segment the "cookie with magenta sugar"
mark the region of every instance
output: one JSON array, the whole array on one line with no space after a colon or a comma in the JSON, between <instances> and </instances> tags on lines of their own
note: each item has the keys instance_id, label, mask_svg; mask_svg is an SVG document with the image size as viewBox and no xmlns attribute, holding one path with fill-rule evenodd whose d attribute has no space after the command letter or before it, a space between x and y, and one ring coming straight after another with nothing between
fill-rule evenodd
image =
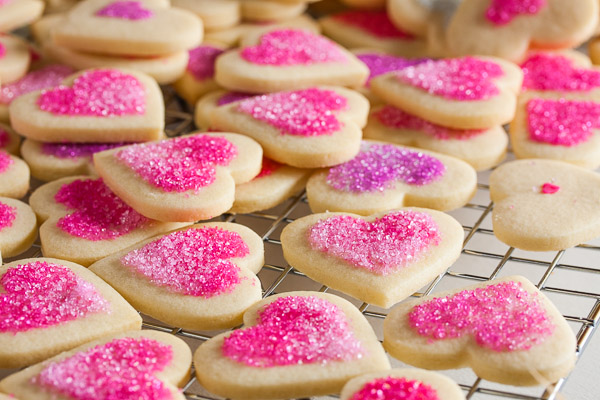
<instances>
[{"instance_id":1,"label":"cookie with magenta sugar","mask_svg":"<svg viewBox=\"0 0 600 400\"><path fill-rule=\"evenodd\" d=\"M226 29L238 25L241 20L240 4L238 0L171 0L172 7L182 8L194 13L202 20L205 31L217 31Z\"/></svg>"},{"instance_id":2,"label":"cookie with magenta sugar","mask_svg":"<svg viewBox=\"0 0 600 400\"><path fill-rule=\"evenodd\" d=\"M564 318L548 298L523 276L511 276L452 291L439 293L402 303L393 308L384 321L384 347L394 357L408 364L427 369L447 369L470 367L480 378L501 383L520 386L547 385L566 375L574 367L576 343L575 336Z\"/></svg>"},{"instance_id":3,"label":"cookie with magenta sugar","mask_svg":"<svg viewBox=\"0 0 600 400\"><path fill-rule=\"evenodd\" d=\"M33 192L30 198L30 204L40 221L44 221L40 227L40 238L43 255L72 261L87 266L96 261L150 237L185 225L173 222L162 222L151 220L138 213L126 204L109 189L100 178L94 177L77 176L57 180L41 186Z\"/></svg>"},{"instance_id":4,"label":"cookie with magenta sugar","mask_svg":"<svg viewBox=\"0 0 600 400\"><path fill-rule=\"evenodd\" d=\"M351 159L358 151L362 134L361 128L365 125L369 107L368 101L357 92L342 87L318 86L306 89L274 93L256 96L219 107L213 110L210 116L211 127L216 129L241 133L250 136L262 145L265 156L278 162L300 168L316 168L334 165Z\"/></svg>"},{"instance_id":5,"label":"cookie with magenta sugar","mask_svg":"<svg viewBox=\"0 0 600 400\"><path fill-rule=\"evenodd\" d=\"M21 400L68 398L73 399L144 398L160 400L185 400L181 388L189 378L192 355L188 345L182 340L168 333L145 330L114 334L85 344L9 376L0 381L0 390L13 394Z\"/></svg>"},{"instance_id":6,"label":"cookie with magenta sugar","mask_svg":"<svg viewBox=\"0 0 600 400\"><path fill-rule=\"evenodd\" d=\"M189 60L186 69L174 83L173 86L178 94L191 105L195 105L198 100L204 95L208 93L219 89L219 85L214 81L215 65L216 58L224 52L224 47L210 44L204 44L189 50Z\"/></svg>"},{"instance_id":7,"label":"cookie with magenta sugar","mask_svg":"<svg viewBox=\"0 0 600 400\"><path fill-rule=\"evenodd\" d=\"M437 124L458 129L484 129L510 122L514 115L516 104L516 96L520 89L523 75L520 68L516 65L498 58L468 56L468 57L432 60L397 71L374 78L370 85L372 91L387 103Z\"/></svg>"},{"instance_id":8,"label":"cookie with magenta sugar","mask_svg":"<svg viewBox=\"0 0 600 400\"><path fill-rule=\"evenodd\" d=\"M204 366L196 369L196 375L201 385L214 394L231 398L264 399L298 398L339 392L347 380L355 376L370 372L383 371L390 368L389 362L370 325L357 308L346 300L332 294L313 292L290 292L271 296L253 305L244 315L244 328L219 335L203 343L194 354L194 364Z\"/></svg>"},{"instance_id":9,"label":"cookie with magenta sugar","mask_svg":"<svg viewBox=\"0 0 600 400\"><path fill-rule=\"evenodd\" d=\"M247 182L260 173L262 157L262 147L251 138L242 135L230 133L213 133L209 134L194 134L156 142L132 145L117 149L102 152L94 154L94 163L97 171L108 187L140 214L161 221L191 222L213 218L229 210L234 202L235 185Z\"/></svg>"},{"instance_id":10,"label":"cookie with magenta sugar","mask_svg":"<svg viewBox=\"0 0 600 400\"><path fill-rule=\"evenodd\" d=\"M331 213L313 214L296 220L285 227L281 235L281 242L285 259L291 266L316 281L367 303L387 308L410 296L445 271L460 256L464 234L462 227L455 219L442 212L417 208L405 208L380 213L366 217L345 213Z\"/></svg>"},{"instance_id":11,"label":"cookie with magenta sugar","mask_svg":"<svg viewBox=\"0 0 600 400\"><path fill-rule=\"evenodd\" d=\"M495 202L492 218L494 234L501 241L510 246L531 251L555 251L569 248L600 236L600 212L598 206L598 199L600 195L600 174L562 161L537 159L523 159L504 164L493 171L490 177L490 198Z\"/></svg>"},{"instance_id":12,"label":"cookie with magenta sugar","mask_svg":"<svg viewBox=\"0 0 600 400\"><path fill-rule=\"evenodd\" d=\"M242 315L246 309L261 299L261 284L256 275L264 263L264 246L261 238L250 229L242 225L218 222L194 225L146 240L93 264L90 269L117 290L130 304L143 313L173 326L196 330L209 330L231 328L242 323Z\"/></svg>"},{"instance_id":13,"label":"cookie with magenta sugar","mask_svg":"<svg viewBox=\"0 0 600 400\"><path fill-rule=\"evenodd\" d=\"M267 0L244 0L240 2L242 20L246 21L255 22L273 22L284 21L288 19L300 16L306 9L308 5L304 2L283 2Z\"/></svg>"},{"instance_id":14,"label":"cookie with magenta sugar","mask_svg":"<svg viewBox=\"0 0 600 400\"><path fill-rule=\"evenodd\" d=\"M11 262L0 267L0 301L3 305L0 309L1 320L0 327L0 367L5 368L15 368L30 365L87 342L108 335L141 328L141 317L119 294L101 279L80 265L71 262L50 258L32 258ZM24 291L23 287L30 288Z\"/></svg>"},{"instance_id":15,"label":"cookie with magenta sugar","mask_svg":"<svg viewBox=\"0 0 600 400\"><path fill-rule=\"evenodd\" d=\"M456 158L424 150L401 146L383 142L363 141L358 155L349 161L325 170L315 172L309 179L306 189L310 209L316 213L334 211L354 213L365 216L402 207L421 207L447 211L462 207L472 198L476 190L476 172L469 164Z\"/></svg>"},{"instance_id":16,"label":"cookie with magenta sugar","mask_svg":"<svg viewBox=\"0 0 600 400\"><path fill-rule=\"evenodd\" d=\"M329 39L302 29L281 29L281 28L262 33L257 42L225 53L218 58L215 68L215 80L222 86L230 90L259 93L299 89L317 85L358 86L365 82L369 70L349 52Z\"/></svg>"},{"instance_id":17,"label":"cookie with magenta sugar","mask_svg":"<svg viewBox=\"0 0 600 400\"><path fill-rule=\"evenodd\" d=\"M8 32L31 23L41 16L44 9L44 2L40 0L0 0L0 32Z\"/></svg>"},{"instance_id":18,"label":"cookie with magenta sugar","mask_svg":"<svg viewBox=\"0 0 600 400\"><path fill-rule=\"evenodd\" d=\"M362 375L352 379L341 389L340 400L376 400L382 396L387 399L405 399L412 395L414 399L431 400L464 400L465 396L458 384L442 374L419 369L402 369L398 368L387 371Z\"/></svg>"},{"instance_id":19,"label":"cookie with magenta sugar","mask_svg":"<svg viewBox=\"0 0 600 400\"><path fill-rule=\"evenodd\" d=\"M435 124L390 105L382 105L371 110L367 126L363 129L363 134L366 139L376 140L425 149L452 156L467 162L477 171L486 170L500 163L505 157L509 137L501 126L485 129L475 129L465 130L449 128Z\"/></svg>"},{"instance_id":20,"label":"cookie with magenta sugar","mask_svg":"<svg viewBox=\"0 0 600 400\"><path fill-rule=\"evenodd\" d=\"M37 237L37 222L35 214L29 205L18 200L4 197L0 197L0 252L4 258L10 258L18 255L29 249Z\"/></svg>"},{"instance_id":21,"label":"cookie with magenta sugar","mask_svg":"<svg viewBox=\"0 0 600 400\"><path fill-rule=\"evenodd\" d=\"M27 164L23 160L0 149L0 196L14 198L22 198L27 192L29 188L30 170Z\"/></svg>"},{"instance_id":22,"label":"cookie with magenta sugar","mask_svg":"<svg viewBox=\"0 0 600 400\"><path fill-rule=\"evenodd\" d=\"M30 65L31 57L29 46L26 41L16 36L10 35L0 35L0 82L3 85L17 80L25 75ZM2 10L0 5L0 12Z\"/></svg>"},{"instance_id":23,"label":"cookie with magenta sugar","mask_svg":"<svg viewBox=\"0 0 600 400\"><path fill-rule=\"evenodd\" d=\"M9 108L11 124L17 132L28 138L44 142L137 142L155 140L163 138L164 120L164 107L162 93L155 80L142 73L128 70L108 69L92 69L79 72L66 78L61 85L51 89L40 90L22 95L11 103Z\"/></svg>"},{"instance_id":24,"label":"cookie with magenta sugar","mask_svg":"<svg viewBox=\"0 0 600 400\"><path fill-rule=\"evenodd\" d=\"M21 137L8 125L0 122L0 149L6 152L11 154L18 155L21 143Z\"/></svg>"},{"instance_id":25,"label":"cookie with magenta sugar","mask_svg":"<svg viewBox=\"0 0 600 400\"><path fill-rule=\"evenodd\" d=\"M212 113L216 108L255 96L254 94L221 90L216 90L202 96L196 103L194 114L194 122L197 128L203 130L208 130L211 126L210 117Z\"/></svg>"}]
</instances>

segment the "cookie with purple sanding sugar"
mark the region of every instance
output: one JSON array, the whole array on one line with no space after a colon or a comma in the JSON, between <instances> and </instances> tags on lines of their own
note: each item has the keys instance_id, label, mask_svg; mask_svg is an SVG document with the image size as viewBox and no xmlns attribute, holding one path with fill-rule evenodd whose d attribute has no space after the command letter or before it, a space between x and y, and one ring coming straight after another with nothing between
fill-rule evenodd
<instances>
[{"instance_id":1,"label":"cookie with purple sanding sugar","mask_svg":"<svg viewBox=\"0 0 600 400\"><path fill-rule=\"evenodd\" d=\"M68 398L75 399L143 398L158 400L185 400L181 388L189 379L192 355L188 345L182 340L171 334L157 331L143 330L113 334L75 348L9 376L0 381L0 390L15 394L21 400Z\"/></svg>"},{"instance_id":2,"label":"cookie with purple sanding sugar","mask_svg":"<svg viewBox=\"0 0 600 400\"><path fill-rule=\"evenodd\" d=\"M107 185L121 198L142 215L162 221L172 221L191 222L215 217L230 209L234 200L235 185L248 182L261 171L262 147L250 137L231 133L212 133L210 134L194 134L156 142L132 145L117 149L102 152L94 154L94 163L97 171Z\"/></svg>"},{"instance_id":3,"label":"cookie with purple sanding sugar","mask_svg":"<svg viewBox=\"0 0 600 400\"><path fill-rule=\"evenodd\" d=\"M26 74L30 64L31 56L29 46L25 40L17 36L2 34L4 35L0 35L0 82L2 85L18 80ZM0 4L0 14L2 14L2 7Z\"/></svg>"},{"instance_id":4,"label":"cookie with purple sanding sugar","mask_svg":"<svg viewBox=\"0 0 600 400\"><path fill-rule=\"evenodd\" d=\"M285 259L292 267L318 282L352 296L364 302L387 308L408 297L446 270L460 256L464 234L462 227L455 219L439 211L416 208L405 208L362 217L355 214L337 213L314 214L298 219L286 226L281 234L281 242Z\"/></svg>"},{"instance_id":5,"label":"cookie with purple sanding sugar","mask_svg":"<svg viewBox=\"0 0 600 400\"><path fill-rule=\"evenodd\" d=\"M18 200L4 197L0 197L0 252L4 258L10 258L18 255L29 249L37 237L37 222L35 214L29 205Z\"/></svg>"},{"instance_id":6,"label":"cookie with purple sanding sugar","mask_svg":"<svg viewBox=\"0 0 600 400\"><path fill-rule=\"evenodd\" d=\"M462 130L449 128L438 125L389 105L384 105L375 108L370 112L369 121L363 132L365 138L421 148L452 156L467 162L477 171L488 169L500 163L505 157L509 137L501 126L485 129Z\"/></svg>"},{"instance_id":7,"label":"cookie with purple sanding sugar","mask_svg":"<svg viewBox=\"0 0 600 400\"><path fill-rule=\"evenodd\" d=\"M303 291L273 295L253 305L244 315L244 328L218 335L201 344L194 355L194 364L204 366L196 369L196 375L201 385L214 394L231 398L264 399L298 398L339 392L347 380L360 374L390 369L389 362L370 325L357 308L346 300L332 294Z\"/></svg>"},{"instance_id":8,"label":"cookie with purple sanding sugar","mask_svg":"<svg viewBox=\"0 0 600 400\"><path fill-rule=\"evenodd\" d=\"M100 278L80 265L67 261L50 258L31 258L11 262L0 267L0 304L0 367L5 368L14 368L30 365L89 341L111 334L141 328L141 317L119 294Z\"/></svg>"},{"instance_id":9,"label":"cookie with purple sanding sugar","mask_svg":"<svg viewBox=\"0 0 600 400\"><path fill-rule=\"evenodd\" d=\"M264 246L261 238L249 228L238 224L217 222L194 225L146 240L95 263L89 268L113 287L138 310L170 325L195 330L209 330L229 328L241 324L243 311L261 299L261 285L256 275L264 263Z\"/></svg>"},{"instance_id":10,"label":"cookie with purple sanding sugar","mask_svg":"<svg viewBox=\"0 0 600 400\"><path fill-rule=\"evenodd\" d=\"M320 86L301 90L266 94L239 101L214 109L210 116L211 128L241 133L250 136L261 144L266 157L285 164L300 168L316 168L334 165L351 159L358 151L362 134L360 127L365 125L370 103L357 92L345 88L324 86Z\"/></svg>"},{"instance_id":11,"label":"cookie with purple sanding sugar","mask_svg":"<svg viewBox=\"0 0 600 400\"><path fill-rule=\"evenodd\" d=\"M358 155L348 162L315 173L310 177L306 187L309 206L313 212L338 211L367 215L408 206L423 207L446 211L458 208L466 204L476 192L476 174L474 169L464 161L434 152L381 142L363 141Z\"/></svg>"},{"instance_id":12,"label":"cookie with purple sanding sugar","mask_svg":"<svg viewBox=\"0 0 600 400\"><path fill-rule=\"evenodd\" d=\"M122 201L103 183L102 178L78 176L60 179L41 186L33 192L30 198L30 204L40 220L44 221L40 227L40 238L43 255L72 261L87 266L97 261L147 238L186 225L180 223L155 221L142 216Z\"/></svg>"},{"instance_id":13,"label":"cookie with purple sanding sugar","mask_svg":"<svg viewBox=\"0 0 600 400\"><path fill-rule=\"evenodd\" d=\"M44 2L39 0L0 0L0 32L8 32L31 23L41 16L44 9Z\"/></svg>"},{"instance_id":14,"label":"cookie with purple sanding sugar","mask_svg":"<svg viewBox=\"0 0 600 400\"><path fill-rule=\"evenodd\" d=\"M292 2L264 0L244 0L240 2L242 20L259 23L263 22L275 22L284 21L288 19L297 17L303 14L307 7L306 2L299 1L297 2Z\"/></svg>"},{"instance_id":15,"label":"cookie with purple sanding sugar","mask_svg":"<svg viewBox=\"0 0 600 400\"><path fill-rule=\"evenodd\" d=\"M431 369L444 369L470 367L480 378L511 385L524 386L547 385L566 375L574 366L576 345L575 336L564 318L548 298L523 276L510 276L451 291L440 293L401 303L392 309L384 321L384 347L393 357L417 367Z\"/></svg>"},{"instance_id":16,"label":"cookie with purple sanding sugar","mask_svg":"<svg viewBox=\"0 0 600 400\"><path fill-rule=\"evenodd\" d=\"M0 197L20 198L26 195L29 188L30 172L28 165L23 160L0 149Z\"/></svg>"},{"instance_id":17,"label":"cookie with purple sanding sugar","mask_svg":"<svg viewBox=\"0 0 600 400\"><path fill-rule=\"evenodd\" d=\"M219 85L215 82L214 77L215 70L214 66L216 58L224 52L224 47L215 45L204 44L189 50L189 59L186 70L180 76L173 84L175 91L185 100L191 105L195 105L199 98L208 93L219 89Z\"/></svg>"},{"instance_id":18,"label":"cookie with purple sanding sugar","mask_svg":"<svg viewBox=\"0 0 600 400\"><path fill-rule=\"evenodd\" d=\"M206 94L200 98L196 104L194 114L194 122L197 128L203 130L207 130L211 127L210 116L215 108L255 96L255 94L244 93L240 92L233 92L222 90L217 90Z\"/></svg>"},{"instance_id":19,"label":"cookie with purple sanding sugar","mask_svg":"<svg viewBox=\"0 0 600 400\"><path fill-rule=\"evenodd\" d=\"M0 149L6 152L11 154L18 155L20 151L21 137L8 125L4 124L0 122Z\"/></svg>"}]
</instances>

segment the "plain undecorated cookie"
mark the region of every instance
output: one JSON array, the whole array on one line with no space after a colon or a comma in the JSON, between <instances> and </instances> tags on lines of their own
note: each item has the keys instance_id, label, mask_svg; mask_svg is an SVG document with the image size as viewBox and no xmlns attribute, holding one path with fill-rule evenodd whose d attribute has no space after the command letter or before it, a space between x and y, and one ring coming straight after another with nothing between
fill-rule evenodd
<instances>
[{"instance_id":1,"label":"plain undecorated cookie","mask_svg":"<svg viewBox=\"0 0 600 400\"><path fill-rule=\"evenodd\" d=\"M29 205L18 200L4 197L0 197L0 252L4 258L10 258L18 255L29 249L37 237L37 222L35 214Z\"/></svg>"},{"instance_id":2,"label":"plain undecorated cookie","mask_svg":"<svg viewBox=\"0 0 600 400\"><path fill-rule=\"evenodd\" d=\"M238 0L171 0L172 6L184 9L194 13L202 20L205 31L216 31L232 27L238 24L241 19L240 5Z\"/></svg>"},{"instance_id":3,"label":"plain undecorated cookie","mask_svg":"<svg viewBox=\"0 0 600 400\"><path fill-rule=\"evenodd\" d=\"M44 9L44 2L39 0L17 0L13 1L5 2L0 6L0 32L8 32L26 25L40 17Z\"/></svg>"}]
</instances>

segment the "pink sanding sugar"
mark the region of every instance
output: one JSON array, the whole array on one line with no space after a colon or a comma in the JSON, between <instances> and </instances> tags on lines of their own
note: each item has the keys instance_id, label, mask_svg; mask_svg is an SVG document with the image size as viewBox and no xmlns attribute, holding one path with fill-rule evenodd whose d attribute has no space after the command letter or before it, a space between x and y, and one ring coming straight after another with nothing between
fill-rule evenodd
<instances>
[{"instance_id":1,"label":"pink sanding sugar","mask_svg":"<svg viewBox=\"0 0 600 400\"><path fill-rule=\"evenodd\" d=\"M357 54L357 58L368 66L370 73L366 86L369 86L371 79L388 72L401 70L412 65L416 65L429 60L430 59L410 59L384 54L372 53Z\"/></svg>"},{"instance_id":2,"label":"pink sanding sugar","mask_svg":"<svg viewBox=\"0 0 600 400\"><path fill-rule=\"evenodd\" d=\"M356 339L344 313L335 305L324 299L312 296L289 296L278 298L265 306L258 314L257 325L234 331L224 339L222 350L224 356L236 362L255 367L268 367L303 364L325 363L339 361L348 361L361 358L365 353L360 342Z\"/></svg>"},{"instance_id":3,"label":"pink sanding sugar","mask_svg":"<svg viewBox=\"0 0 600 400\"><path fill-rule=\"evenodd\" d=\"M495 25L504 25L509 23L516 17L520 15L536 15L546 4L546 0L492 0L490 5L486 11L486 18Z\"/></svg>"},{"instance_id":4,"label":"pink sanding sugar","mask_svg":"<svg viewBox=\"0 0 600 400\"><path fill-rule=\"evenodd\" d=\"M155 376L169 365L173 358L173 352L171 347L152 339L144 338L134 338L124 337L108 342L77 353L60 361L51 362L43 368L39 374L32 379L32 383L46 387L56 393L74 400L97 400L101 399L120 400L132 399L147 400L172 400L172 393L162 381Z\"/></svg>"},{"instance_id":5,"label":"pink sanding sugar","mask_svg":"<svg viewBox=\"0 0 600 400\"><path fill-rule=\"evenodd\" d=\"M237 109L276 128L283 134L302 136L313 136L330 135L339 130L344 125L335 117L335 112L348 109L347 99L333 91L314 88L302 90L269 94L253 97L242 101L238 104Z\"/></svg>"},{"instance_id":6,"label":"pink sanding sugar","mask_svg":"<svg viewBox=\"0 0 600 400\"><path fill-rule=\"evenodd\" d=\"M600 129L600 104L590 101L575 101L563 99L555 100L535 98L529 101L527 106L529 137L532 141L559 146L571 147L588 141L595 129Z\"/></svg>"},{"instance_id":7,"label":"pink sanding sugar","mask_svg":"<svg viewBox=\"0 0 600 400\"><path fill-rule=\"evenodd\" d=\"M218 98L217 103L218 106L221 106L229 104L233 102L245 99L256 96L256 94L252 94L239 92L227 92Z\"/></svg>"},{"instance_id":8,"label":"pink sanding sugar","mask_svg":"<svg viewBox=\"0 0 600 400\"><path fill-rule=\"evenodd\" d=\"M10 155L5 151L4 150L0 150L0 173L6 172L9 168L14 162L14 161Z\"/></svg>"},{"instance_id":9,"label":"pink sanding sugar","mask_svg":"<svg viewBox=\"0 0 600 400\"><path fill-rule=\"evenodd\" d=\"M55 87L61 83L67 76L71 75L74 71L71 67L60 65L49 65L38 70L32 71L17 81L5 84L0 87L0 104L9 104L15 99L24 94L39 90Z\"/></svg>"},{"instance_id":10,"label":"pink sanding sugar","mask_svg":"<svg viewBox=\"0 0 600 400\"><path fill-rule=\"evenodd\" d=\"M41 110L57 115L106 117L130 115L144 115L146 106L145 89L141 82L133 76L121 72L117 70L103 69L105 70L94 70L83 73L74 80L72 87L61 86L43 91L38 99L38 104Z\"/></svg>"},{"instance_id":11,"label":"pink sanding sugar","mask_svg":"<svg viewBox=\"0 0 600 400\"><path fill-rule=\"evenodd\" d=\"M416 380L410 380L403 377L395 377L389 376L387 377L374 379L366 383L356 392L352 396L349 400L439 400L436 390L424 383Z\"/></svg>"},{"instance_id":12,"label":"pink sanding sugar","mask_svg":"<svg viewBox=\"0 0 600 400\"><path fill-rule=\"evenodd\" d=\"M384 10L373 11L367 10L352 10L343 12L334 16L335 19L343 22L349 25L357 27L373 35L383 39L397 39L410 40L414 38L412 34L403 31L394 26L388 16L387 12Z\"/></svg>"},{"instance_id":13,"label":"pink sanding sugar","mask_svg":"<svg viewBox=\"0 0 600 400\"><path fill-rule=\"evenodd\" d=\"M410 325L419 335L427 337L432 341L456 338L466 335L472 335L478 345L500 352L520 350L526 350L543 342L546 337L552 334L554 327L536 293L526 292L521 283L512 281L495 284L482 288L467 290L445 297L435 298L414 307L408 316Z\"/></svg>"},{"instance_id":14,"label":"pink sanding sugar","mask_svg":"<svg viewBox=\"0 0 600 400\"><path fill-rule=\"evenodd\" d=\"M4 44L2 43L0 43L0 58L3 58L6 54L6 48ZM0 2L0 6L2 5Z\"/></svg>"},{"instance_id":15,"label":"pink sanding sugar","mask_svg":"<svg viewBox=\"0 0 600 400\"><path fill-rule=\"evenodd\" d=\"M131 143L119 142L121 143L43 143L42 148L42 152L45 154L64 159L69 158L89 157L98 152L124 146Z\"/></svg>"},{"instance_id":16,"label":"pink sanding sugar","mask_svg":"<svg viewBox=\"0 0 600 400\"><path fill-rule=\"evenodd\" d=\"M546 182L548 183L544 183L541 188L541 193L546 194L553 194L557 193L560 189L560 186L550 183Z\"/></svg>"},{"instance_id":17,"label":"pink sanding sugar","mask_svg":"<svg viewBox=\"0 0 600 400\"><path fill-rule=\"evenodd\" d=\"M17 215L16 208L0 202L0 233L4 229L12 226L15 219Z\"/></svg>"},{"instance_id":18,"label":"pink sanding sugar","mask_svg":"<svg viewBox=\"0 0 600 400\"><path fill-rule=\"evenodd\" d=\"M265 157L263 157L261 170L260 173L253 179L256 179L269 176L271 175L280 168L283 166L279 163L275 161Z\"/></svg>"},{"instance_id":19,"label":"pink sanding sugar","mask_svg":"<svg viewBox=\"0 0 600 400\"><path fill-rule=\"evenodd\" d=\"M263 65L287 66L294 65L309 65L317 63L340 62L346 62L347 58L340 50L337 45L328 39L310 32L301 30L284 29L269 32L261 36L260 41L258 45L246 47L241 52L241 57L251 63Z\"/></svg>"},{"instance_id":20,"label":"pink sanding sugar","mask_svg":"<svg viewBox=\"0 0 600 400\"><path fill-rule=\"evenodd\" d=\"M116 1L109 4L96 12L95 16L107 17L131 20L141 20L150 18L154 15L153 11L145 8L140 1Z\"/></svg>"},{"instance_id":21,"label":"pink sanding sugar","mask_svg":"<svg viewBox=\"0 0 600 400\"><path fill-rule=\"evenodd\" d=\"M114 239L130 232L150 222L147 218L138 213L126 204L118 197L103 183L102 178L83 180L79 179L62 186L55 195L55 201L63 205L72 212L60 218L56 225L62 230L70 235L93 241Z\"/></svg>"},{"instance_id":22,"label":"pink sanding sugar","mask_svg":"<svg viewBox=\"0 0 600 400\"><path fill-rule=\"evenodd\" d=\"M197 192L201 189L213 183L216 178L215 166L227 166L238 154L237 147L225 138L205 135L192 135L150 143L129 146L115 153L115 158L130 168L147 182L156 187L168 192L184 192L190 190Z\"/></svg>"},{"instance_id":23,"label":"pink sanding sugar","mask_svg":"<svg viewBox=\"0 0 600 400\"><path fill-rule=\"evenodd\" d=\"M410 263L418 261L424 253L433 245L439 244L440 236L437 224L429 214L410 211L399 211L386 215L371 222L362 219L349 216L338 216L321 220L310 228L308 238L311 248L344 260L357 267L362 268L379 275L388 275L396 272Z\"/></svg>"},{"instance_id":24,"label":"pink sanding sugar","mask_svg":"<svg viewBox=\"0 0 600 400\"><path fill-rule=\"evenodd\" d=\"M5 130L0 127L0 148L5 148L10 142L11 141L9 133Z\"/></svg>"},{"instance_id":25,"label":"pink sanding sugar","mask_svg":"<svg viewBox=\"0 0 600 400\"><path fill-rule=\"evenodd\" d=\"M198 229L190 229L169 234L138 249L132 251L121 257L121 263L129 267L148 278L153 284L167 288L171 291L187 295L208 298L224 293L231 292L241 281L239 274L240 268L229 259L243 257L249 255L249 249L239 234L216 227L205 227Z\"/></svg>"},{"instance_id":26,"label":"pink sanding sugar","mask_svg":"<svg viewBox=\"0 0 600 400\"><path fill-rule=\"evenodd\" d=\"M16 333L38 328L43 328L85 317L91 314L110 311L110 305L97 291L92 284L83 280L68 268L60 265L41 261L37 261L9 268L1 278L0 283L2 290L0 294L0 332L7 332Z\"/></svg>"},{"instance_id":27,"label":"pink sanding sugar","mask_svg":"<svg viewBox=\"0 0 600 400\"><path fill-rule=\"evenodd\" d=\"M223 50L209 45L203 45L190 50L189 51L189 59L187 69L197 80L203 80L212 78L214 75L216 58L223 53Z\"/></svg>"},{"instance_id":28,"label":"pink sanding sugar","mask_svg":"<svg viewBox=\"0 0 600 400\"><path fill-rule=\"evenodd\" d=\"M425 134L440 140L467 140L481 134L485 130L461 130L449 128L434 124L419 117L408 113L402 110L389 105L388 104L374 114L382 124L395 129L404 130L417 131Z\"/></svg>"},{"instance_id":29,"label":"pink sanding sugar","mask_svg":"<svg viewBox=\"0 0 600 400\"><path fill-rule=\"evenodd\" d=\"M562 55L558 54L536 53L528 58L521 66L524 76L523 85L523 89L547 91L553 90L566 92L581 91L588 91L600 87L600 71L574 67L573 61Z\"/></svg>"},{"instance_id":30,"label":"pink sanding sugar","mask_svg":"<svg viewBox=\"0 0 600 400\"><path fill-rule=\"evenodd\" d=\"M448 59L433 60L411 66L397 72L397 77L400 81L421 89L431 94L454 100L466 101L485 100L495 96L500 93L493 80L502 76L504 73L500 65L494 62L470 57Z\"/></svg>"}]
</instances>

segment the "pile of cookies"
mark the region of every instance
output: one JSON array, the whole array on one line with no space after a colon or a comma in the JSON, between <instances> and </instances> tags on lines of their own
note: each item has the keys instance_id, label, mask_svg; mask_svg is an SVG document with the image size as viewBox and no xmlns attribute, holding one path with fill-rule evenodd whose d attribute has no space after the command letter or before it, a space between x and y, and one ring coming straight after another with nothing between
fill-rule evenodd
<instances>
[{"instance_id":1,"label":"pile of cookies","mask_svg":"<svg viewBox=\"0 0 600 400\"><path fill-rule=\"evenodd\" d=\"M570 373L575 364L575 335L553 303L527 279L515 275L444 293L404 301L448 269L461 255L464 230L447 212L467 205L477 190L477 171L489 170L494 234L507 245L533 251L562 250L600 235L600 153L600 72L584 54L571 50L595 34L600 12L597 0L465 0L461 2L397 0L0 0L0 87L0 254L12 261L0 266L0 368L27 368L0 380L0 399L181 399L193 363L198 381L207 391L228 398L273 399L339 394L344 399L360 400L373 398L454 400L466 398L457 384L442 375L418 369L390 369L390 356L415 367L435 370L469 367L482 379L518 386L547 385ZM281 233L281 248L288 264L311 279L368 304L391 309L384 322L382 345L364 315L347 300L332 294L304 291L281 293L263 298L258 274L266 261L263 240L251 228L235 223L210 221L226 213L252 213L274 207L304 190L312 213L289 223ZM197 131L175 138L166 138L164 92L170 84L182 106L193 112ZM187 344L171 334L143 330L140 312L171 326L192 330L227 330L202 343L193 356ZM43 258L18 259L39 238ZM509 143L519 160L503 163ZM592 60L600 46L590 42Z\"/></svg>"}]
</instances>

